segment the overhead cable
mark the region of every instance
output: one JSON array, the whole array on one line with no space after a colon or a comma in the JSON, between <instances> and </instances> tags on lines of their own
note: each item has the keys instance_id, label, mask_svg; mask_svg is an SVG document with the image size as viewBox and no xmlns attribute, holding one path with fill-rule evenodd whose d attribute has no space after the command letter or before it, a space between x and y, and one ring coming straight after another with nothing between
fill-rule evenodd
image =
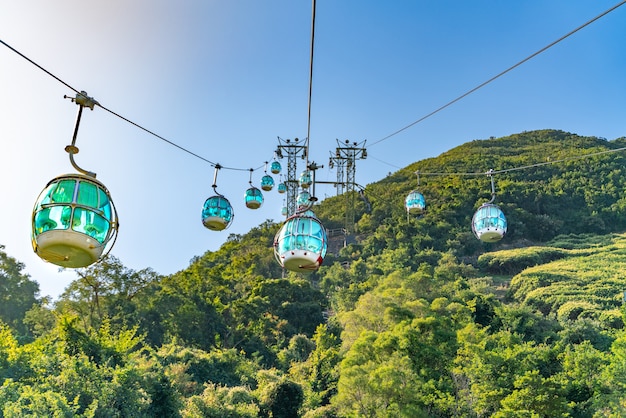
<instances>
[{"instance_id":1,"label":"overhead cable","mask_svg":"<svg viewBox=\"0 0 626 418\"><path fill-rule=\"evenodd\" d=\"M128 123L165 142L209 164L215 168L219 164L211 161L188 149L179 145L174 142L163 137L135 122L119 114L95 101L95 105ZM79 95L80 94L79 90L75 88L48 70L0 39L0 43L56 80ZM220 165L220 168L228 170L241 171L249 171L249 168L242 168L222 166ZM254 169L256 171L264 167L264 164Z\"/></svg>"},{"instance_id":2,"label":"overhead cable","mask_svg":"<svg viewBox=\"0 0 626 418\"><path fill-rule=\"evenodd\" d=\"M306 149L306 165L308 168L308 159L310 154L309 150L310 140L311 116L312 91L313 79L313 70L314 48L315 29L316 9L316 0L312 0L312 13L311 28L310 51L310 57L309 80L308 105L307 126Z\"/></svg>"},{"instance_id":3,"label":"overhead cable","mask_svg":"<svg viewBox=\"0 0 626 418\"><path fill-rule=\"evenodd\" d=\"M420 170L419 175L447 176L478 176L488 174L493 175L522 170L553 164L583 159L600 155L623 151L626 150L626 147L622 147L614 149L601 151L577 156L569 157L557 160L548 161L529 165L498 170L491 170L488 172L424 172Z\"/></svg>"},{"instance_id":4,"label":"overhead cable","mask_svg":"<svg viewBox=\"0 0 626 418\"><path fill-rule=\"evenodd\" d=\"M526 62L550 48L570 36L621 6L626 3L626 0L624 0L597 16L553 42L510 67L470 90L447 103L406 126L372 143L370 147L382 142L398 134L423 121L443 110L483 87Z\"/></svg>"},{"instance_id":5,"label":"overhead cable","mask_svg":"<svg viewBox=\"0 0 626 418\"><path fill-rule=\"evenodd\" d=\"M0 42L9 49L38 68L70 89L76 93L79 93L79 90L73 87L64 81L47 70L43 67L14 48L2 40L0 38Z\"/></svg>"},{"instance_id":6,"label":"overhead cable","mask_svg":"<svg viewBox=\"0 0 626 418\"><path fill-rule=\"evenodd\" d=\"M626 3L626 0L624 0L553 42L484 82L406 126L372 143L370 147L386 140L404 131L443 110L514 69L587 26L621 6ZM311 112L313 69L314 45L316 1L312 0L312 14L311 37L310 62L307 126L307 153L306 157L308 166L310 129L311 123ZM131 120L98 103L98 106L115 116L127 122L153 136L215 167L219 164L209 160L190 150L175 143ZM75 88L5 42L0 39L0 43L50 76L76 93L80 91ZM249 171L249 168L226 167L220 165L220 167L228 170L245 171ZM474 175L477 173L464 173L468 175ZM262 165L254 170L258 170L264 166Z\"/></svg>"}]
</instances>

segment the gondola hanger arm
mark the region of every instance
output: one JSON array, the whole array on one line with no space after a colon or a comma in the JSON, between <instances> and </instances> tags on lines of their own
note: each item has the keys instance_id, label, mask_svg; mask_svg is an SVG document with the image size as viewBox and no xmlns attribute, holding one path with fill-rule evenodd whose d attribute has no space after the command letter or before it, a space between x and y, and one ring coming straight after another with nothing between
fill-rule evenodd
<instances>
[{"instance_id":1,"label":"gondola hanger arm","mask_svg":"<svg viewBox=\"0 0 626 418\"><path fill-rule=\"evenodd\" d=\"M65 147L65 151L68 152L71 164L75 169L81 173L91 177L96 178L96 173L83 169L75 161L73 156L79 152L79 148L75 145L82 115L82 111L84 107L88 107L92 110L98 102L87 95L86 91L77 92L76 97L63 96L65 98L70 98L72 102L75 102L79 107L71 144Z\"/></svg>"},{"instance_id":2,"label":"gondola hanger arm","mask_svg":"<svg viewBox=\"0 0 626 418\"><path fill-rule=\"evenodd\" d=\"M491 194L492 196L489 202L486 203L493 203L495 199L495 187L493 174L495 170L491 169L485 174L490 178L491 184Z\"/></svg>"}]
</instances>

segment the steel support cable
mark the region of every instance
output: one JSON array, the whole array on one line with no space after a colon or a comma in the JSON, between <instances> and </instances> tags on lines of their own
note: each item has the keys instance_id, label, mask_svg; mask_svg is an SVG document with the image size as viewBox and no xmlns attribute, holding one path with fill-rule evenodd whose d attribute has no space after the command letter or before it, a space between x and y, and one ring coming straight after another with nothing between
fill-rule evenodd
<instances>
[{"instance_id":1,"label":"steel support cable","mask_svg":"<svg viewBox=\"0 0 626 418\"><path fill-rule=\"evenodd\" d=\"M96 102L95 104L104 110L126 122L163 141L194 157L195 157L215 167L220 164L211 161L190 150L175 143L131 120ZM0 39L0 43L30 63L68 88L78 94L82 93L81 92L31 59ZM236 171L249 171L249 168L228 167L219 165L222 169ZM264 164L253 170L256 171L264 167Z\"/></svg>"},{"instance_id":2,"label":"steel support cable","mask_svg":"<svg viewBox=\"0 0 626 418\"><path fill-rule=\"evenodd\" d=\"M564 162L571 161L579 160L595 156L618 152L626 150L626 147L623 147L611 150L606 150L593 153L565 158L558 160L544 162L531 165L493 171L492 174L498 174L538 167L546 165Z\"/></svg>"},{"instance_id":3,"label":"steel support cable","mask_svg":"<svg viewBox=\"0 0 626 418\"><path fill-rule=\"evenodd\" d=\"M368 158L376 160L384 164L398 169L402 169L403 167L398 166L394 164L384 161L383 160L378 158L371 155L368 155Z\"/></svg>"},{"instance_id":4,"label":"steel support cable","mask_svg":"<svg viewBox=\"0 0 626 418\"><path fill-rule=\"evenodd\" d=\"M79 93L79 90L78 90L67 83L47 70L43 67L17 50L0 39L0 43L1 43L9 49L18 55L38 68L50 76L76 93Z\"/></svg>"},{"instance_id":5,"label":"steel support cable","mask_svg":"<svg viewBox=\"0 0 626 418\"><path fill-rule=\"evenodd\" d=\"M421 122L455 103L507 73L553 46L626 3L626 0L624 0L575 29L543 48L493 77L458 97L408 125L374 142L371 146L375 145L392 137ZM314 46L315 12L315 0L313 0L312 15L311 42L310 65L309 92L307 126L307 166L308 164L311 111L312 84ZM110 113L142 130L151 135L189 154L206 162L215 167L217 164L173 142L99 104L98 105L102 108ZM76 93L79 93L78 89L73 87L40 65L0 39L0 43L50 76ZM250 171L246 168L226 167L221 167L225 169L240 171ZM477 175L474 173L466 173L466 175ZM262 165L254 170L256 171L263 167Z\"/></svg>"},{"instance_id":6,"label":"steel support cable","mask_svg":"<svg viewBox=\"0 0 626 418\"><path fill-rule=\"evenodd\" d=\"M316 0L312 0L312 10L311 31L310 54L309 80L308 103L307 126L306 151L306 167L308 168L309 163L309 159L310 151L309 153L310 139L311 117L312 89L313 81L313 72L314 50L315 27L316 11Z\"/></svg>"},{"instance_id":7,"label":"steel support cable","mask_svg":"<svg viewBox=\"0 0 626 418\"><path fill-rule=\"evenodd\" d=\"M626 3L626 0L624 0L597 16L590 20L553 42L503 71L477 86L458 97L441 106L433 111L404 127L372 143L370 147L386 140L402 132L419 123L445 109L500 77L509 72L538 55L565 39L604 16Z\"/></svg>"},{"instance_id":8,"label":"steel support cable","mask_svg":"<svg viewBox=\"0 0 626 418\"><path fill-rule=\"evenodd\" d=\"M625 151L626 147L623 147L614 149L601 151L577 156L569 157L557 160L542 162L529 165L498 170L490 170L488 173L484 172L427 172L419 171L420 175L445 176L479 176L487 174L493 174L491 175L506 173L514 171L518 171L547 165L584 159L596 156L617 152Z\"/></svg>"},{"instance_id":9,"label":"steel support cable","mask_svg":"<svg viewBox=\"0 0 626 418\"><path fill-rule=\"evenodd\" d=\"M111 110L105 107L98 103L95 104L100 107L104 110L153 136L169 144L190 155L210 164L211 166L215 167L218 165L220 165L220 169L235 171L250 171L250 168L242 168L223 166L219 164L220 163L215 163L165 138L146 128ZM265 163L259 167L252 169L255 171L259 170L264 167Z\"/></svg>"}]
</instances>

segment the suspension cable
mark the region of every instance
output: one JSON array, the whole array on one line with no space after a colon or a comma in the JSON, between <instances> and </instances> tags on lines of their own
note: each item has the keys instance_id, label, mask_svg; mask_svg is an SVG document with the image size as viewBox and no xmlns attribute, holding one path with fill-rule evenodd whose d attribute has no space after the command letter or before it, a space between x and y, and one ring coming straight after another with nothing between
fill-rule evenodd
<instances>
[{"instance_id":1,"label":"suspension cable","mask_svg":"<svg viewBox=\"0 0 626 418\"><path fill-rule=\"evenodd\" d=\"M489 79L436 109L411 123L372 143L370 147L382 142L398 134L423 121L443 110L490 83L538 55L560 42L609 13L626 3L626 0L624 0L599 15L595 17L546 46L503 71L494 76Z\"/></svg>"},{"instance_id":2,"label":"suspension cable","mask_svg":"<svg viewBox=\"0 0 626 418\"><path fill-rule=\"evenodd\" d=\"M307 134L305 151L306 155L306 166L308 170L310 152L309 151L310 140L311 118L312 89L313 83L313 73L314 51L315 28L316 8L316 0L312 0L312 13L311 28L310 57L309 80L308 105L307 124Z\"/></svg>"}]
</instances>

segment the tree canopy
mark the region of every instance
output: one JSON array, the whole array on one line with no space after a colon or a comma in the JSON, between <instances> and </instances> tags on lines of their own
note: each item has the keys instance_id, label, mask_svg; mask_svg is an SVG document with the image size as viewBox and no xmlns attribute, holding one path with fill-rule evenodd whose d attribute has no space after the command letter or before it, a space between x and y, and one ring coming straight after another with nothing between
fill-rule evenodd
<instances>
[{"instance_id":1,"label":"tree canopy","mask_svg":"<svg viewBox=\"0 0 626 418\"><path fill-rule=\"evenodd\" d=\"M622 274L626 263L626 208L623 146L626 138L611 141L554 130L543 130L468 142L437 157L419 161L365 187L364 198L329 197L312 209L327 227L342 228L348 203L355 218L345 245L332 249L318 272L307 274L283 272L273 258L272 239L280 225L268 220L244 235L232 235L221 248L195 257L187 267L172 275L162 276L148 267L135 272L112 255L98 264L77 271L78 277L55 302L39 297L38 283L23 273L24 265L0 250L0 417L28 416L309 417L393 417L620 416L626 408L623 393L626 383L625 279ZM474 211L491 196L488 170L495 169L496 203L503 209L510 227L505 237L497 243L485 244L474 238L469 224ZM414 188L415 170L421 173L420 191L427 199L427 211L419 216L407 215L403 198Z\"/></svg>"}]
</instances>

